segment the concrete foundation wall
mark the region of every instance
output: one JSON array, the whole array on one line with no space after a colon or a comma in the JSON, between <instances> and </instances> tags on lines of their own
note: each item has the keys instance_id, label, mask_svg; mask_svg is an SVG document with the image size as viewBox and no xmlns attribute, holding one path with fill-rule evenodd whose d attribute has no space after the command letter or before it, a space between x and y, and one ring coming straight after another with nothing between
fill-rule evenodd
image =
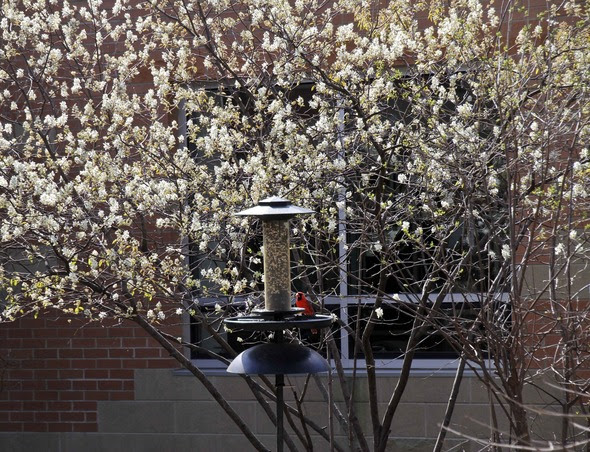
<instances>
[{"instance_id":1,"label":"concrete foundation wall","mask_svg":"<svg viewBox=\"0 0 590 452\"><path fill-rule=\"evenodd\" d=\"M198 381L184 372L167 369L136 369L135 374L135 392L133 400L106 400L98 402L97 432L38 433L28 432L0 433L0 449L4 452L73 452L82 451L86 452L213 451L247 451L253 449L241 433ZM447 398L453 381L453 376L413 376L394 419L389 451L431 451L445 411ZM245 382L239 376L211 376L214 384L243 418L258 438L271 449L276 448L275 428L260 405L255 401ZM475 377L467 377L463 381L451 428L472 437L488 438L490 434L490 407L487 394ZM321 392L315 382L310 381L306 392L305 414L326 431L329 424L329 414ZM354 390L355 408L365 432L371 431L366 377L348 381ZM540 438L552 439L559 430L561 420L557 417L531 413L531 421ZM481 450L481 444L455 434L449 434L444 450ZM383 410L397 381L395 377L384 376L379 378L378 398ZM300 394L305 384L305 377L287 377L285 395L287 402L293 402L292 389ZM550 396L532 389L527 394L529 403L534 403L542 410L552 407ZM329 444L316 433L311 431L315 451L329 450ZM346 448L347 442L339 426L334 425L337 442ZM333 396L344 411L342 398L336 385ZM500 429L507 432L510 428L500 415L499 421ZM327 376L320 376L320 381L327 386Z\"/></svg>"}]
</instances>

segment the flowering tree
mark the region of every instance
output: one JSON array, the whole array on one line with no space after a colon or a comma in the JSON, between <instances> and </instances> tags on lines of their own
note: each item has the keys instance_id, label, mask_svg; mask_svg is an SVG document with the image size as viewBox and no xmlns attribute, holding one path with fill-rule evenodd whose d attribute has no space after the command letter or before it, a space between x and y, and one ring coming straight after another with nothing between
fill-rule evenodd
<instances>
[{"instance_id":1,"label":"flowering tree","mask_svg":"<svg viewBox=\"0 0 590 452\"><path fill-rule=\"evenodd\" d=\"M293 282L322 307L325 296L371 297L371 305L360 302L355 314L337 324L355 338L354 356L363 356L369 385L372 430L363 431L348 398L348 414L335 413L355 447L384 451L415 356L434 331L460 355L456 384L468 365L490 390L492 408L509 420L506 432L493 424L487 443L509 443L529 450L556 439L565 447L574 447L587 439L575 413L588 417L587 298L589 155L589 42L588 4L575 1L551 4L536 17L514 0L485 6L477 0L372 2L351 0L329 2L268 0L116 1L108 6L96 0L87 3L6 1L2 4L0 66L2 137L0 143L0 272L5 302L1 320L59 312L99 321L112 318L137 322L204 383L257 449L266 449L201 372L177 347L184 342L165 333L166 322L182 320L189 312L230 355L235 352L209 318L203 299L214 299L221 314L228 305L247 310L262 288L260 228L232 214L276 193L318 213L293 223ZM378 410L375 332L392 322L391 312L412 317L401 353L400 379L385 410ZM535 434L522 390L547 373L559 388L563 429L555 439ZM324 338L341 376L339 352L330 333ZM267 389L248 379L255 396L266 408ZM546 272L531 285L532 268ZM449 427L453 397L442 425Z\"/></svg>"}]
</instances>

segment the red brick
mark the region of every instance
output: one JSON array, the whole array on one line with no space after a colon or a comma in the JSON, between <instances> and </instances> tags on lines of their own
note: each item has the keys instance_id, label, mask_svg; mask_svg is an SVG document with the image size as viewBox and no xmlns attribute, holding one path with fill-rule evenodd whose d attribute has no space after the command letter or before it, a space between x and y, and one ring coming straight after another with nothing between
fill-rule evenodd
<instances>
[{"instance_id":1,"label":"red brick","mask_svg":"<svg viewBox=\"0 0 590 452\"><path fill-rule=\"evenodd\" d=\"M61 391L70 390L72 387L72 382L68 380L51 380L47 381L47 389L50 390L57 390Z\"/></svg>"},{"instance_id":2,"label":"red brick","mask_svg":"<svg viewBox=\"0 0 590 452\"><path fill-rule=\"evenodd\" d=\"M77 411L96 411L97 409L97 403L94 401L74 401L73 404L73 409Z\"/></svg>"},{"instance_id":3,"label":"red brick","mask_svg":"<svg viewBox=\"0 0 590 452\"><path fill-rule=\"evenodd\" d=\"M98 366L95 359L77 359L72 361L72 367L75 367L81 369L94 369Z\"/></svg>"},{"instance_id":4,"label":"red brick","mask_svg":"<svg viewBox=\"0 0 590 452\"><path fill-rule=\"evenodd\" d=\"M72 430L75 432L96 432L97 430L97 424L95 423L74 423L76 424L71 424L72 426Z\"/></svg>"},{"instance_id":5,"label":"red brick","mask_svg":"<svg viewBox=\"0 0 590 452\"><path fill-rule=\"evenodd\" d=\"M160 360L156 360L150 361L150 363L149 367L152 368L173 368L178 367L178 363L170 359L165 359Z\"/></svg>"},{"instance_id":6,"label":"red brick","mask_svg":"<svg viewBox=\"0 0 590 452\"><path fill-rule=\"evenodd\" d=\"M105 379L109 377L109 370L101 369L89 369L84 371L84 378L89 379L97 378L101 379Z\"/></svg>"},{"instance_id":7,"label":"red brick","mask_svg":"<svg viewBox=\"0 0 590 452\"><path fill-rule=\"evenodd\" d=\"M59 373L57 369L43 369L39 370L35 370L34 375L35 375L35 379L45 380L52 379L58 379Z\"/></svg>"},{"instance_id":8,"label":"red brick","mask_svg":"<svg viewBox=\"0 0 590 452\"><path fill-rule=\"evenodd\" d=\"M94 380L76 380L72 382L72 388L75 390L96 390L97 388L97 382Z\"/></svg>"},{"instance_id":9,"label":"red brick","mask_svg":"<svg viewBox=\"0 0 590 452\"><path fill-rule=\"evenodd\" d=\"M35 379L33 380L27 380L20 382L22 391L23 390L28 390L35 391L42 390L46 389L46 381L44 380L39 380Z\"/></svg>"},{"instance_id":10,"label":"red brick","mask_svg":"<svg viewBox=\"0 0 590 452\"><path fill-rule=\"evenodd\" d=\"M84 398L84 392L82 391L60 391L59 394L59 400L83 400Z\"/></svg>"},{"instance_id":11,"label":"red brick","mask_svg":"<svg viewBox=\"0 0 590 452\"><path fill-rule=\"evenodd\" d=\"M70 423L58 422L60 423L49 423L47 427L49 432L71 432L72 430L72 424Z\"/></svg>"},{"instance_id":12,"label":"red brick","mask_svg":"<svg viewBox=\"0 0 590 452\"><path fill-rule=\"evenodd\" d=\"M89 412L85 413L85 421L88 422L96 422L97 420L97 413L95 412Z\"/></svg>"},{"instance_id":13,"label":"red brick","mask_svg":"<svg viewBox=\"0 0 590 452\"><path fill-rule=\"evenodd\" d=\"M38 422L57 422L59 419L59 413L55 412L38 412L33 414L35 414L35 421Z\"/></svg>"},{"instance_id":14,"label":"red brick","mask_svg":"<svg viewBox=\"0 0 590 452\"><path fill-rule=\"evenodd\" d=\"M16 411L21 410L24 402L18 401L0 401L0 410L5 411ZM26 402L29 403L33 403L31 402Z\"/></svg>"},{"instance_id":15,"label":"red brick","mask_svg":"<svg viewBox=\"0 0 590 452\"><path fill-rule=\"evenodd\" d=\"M13 369L9 371L10 373L10 377L17 380L33 379L34 377L34 371L29 369Z\"/></svg>"},{"instance_id":16,"label":"red brick","mask_svg":"<svg viewBox=\"0 0 590 452\"><path fill-rule=\"evenodd\" d=\"M10 413L10 421L13 422L34 422L35 420L35 412L27 411L21 411L19 412L14 412Z\"/></svg>"},{"instance_id":17,"label":"red brick","mask_svg":"<svg viewBox=\"0 0 590 452\"><path fill-rule=\"evenodd\" d=\"M21 369L37 369L47 367L44 365L46 361L42 360L34 360L30 359L28 360L21 360L18 365L19 365Z\"/></svg>"},{"instance_id":18,"label":"red brick","mask_svg":"<svg viewBox=\"0 0 590 452\"><path fill-rule=\"evenodd\" d=\"M19 379L6 378L1 384L2 388L0 391L0 400L15 399L11 395L19 391L28 391L28 388L25 387L27 382L32 381L27 379L23 380Z\"/></svg>"},{"instance_id":19,"label":"red brick","mask_svg":"<svg viewBox=\"0 0 590 452\"><path fill-rule=\"evenodd\" d=\"M49 348L55 348L59 349L63 348L67 348L71 347L71 344L72 340L70 339L66 339L63 338L59 339L47 339L46 342L46 346Z\"/></svg>"},{"instance_id":20,"label":"red brick","mask_svg":"<svg viewBox=\"0 0 590 452\"><path fill-rule=\"evenodd\" d=\"M141 358L156 358L160 357L160 351L159 349L149 348L143 348L145 349L140 349L136 350L136 357Z\"/></svg>"},{"instance_id":21,"label":"red brick","mask_svg":"<svg viewBox=\"0 0 590 452\"><path fill-rule=\"evenodd\" d=\"M127 337L134 337L136 336L135 332L135 328L123 327L117 327L113 328L109 328L109 337L120 337L118 338Z\"/></svg>"},{"instance_id":22,"label":"red brick","mask_svg":"<svg viewBox=\"0 0 590 452\"><path fill-rule=\"evenodd\" d=\"M105 328L84 328L81 330L84 338L95 338L108 337L109 331L109 329Z\"/></svg>"},{"instance_id":23,"label":"red brick","mask_svg":"<svg viewBox=\"0 0 590 452\"><path fill-rule=\"evenodd\" d=\"M84 357L85 359L92 358L107 358L109 355L110 350L104 349L92 348L90 349L84 349Z\"/></svg>"},{"instance_id":24,"label":"red brick","mask_svg":"<svg viewBox=\"0 0 590 452\"><path fill-rule=\"evenodd\" d=\"M99 348L116 348L120 347L121 341L121 339L117 338L99 338L97 339L96 340L96 346Z\"/></svg>"},{"instance_id":25,"label":"red brick","mask_svg":"<svg viewBox=\"0 0 590 452\"><path fill-rule=\"evenodd\" d=\"M57 338L58 336L58 330L54 328L36 328L34 331L34 336L36 338ZM21 337L33 337L33 335L29 334L28 336L18 336Z\"/></svg>"},{"instance_id":26,"label":"red brick","mask_svg":"<svg viewBox=\"0 0 590 452\"><path fill-rule=\"evenodd\" d=\"M31 391L10 391L9 396L10 396L10 400L33 400L33 392Z\"/></svg>"},{"instance_id":27,"label":"red brick","mask_svg":"<svg viewBox=\"0 0 590 452\"><path fill-rule=\"evenodd\" d=\"M75 369L60 369L59 372L59 376L60 378L73 379L83 378L85 370Z\"/></svg>"},{"instance_id":28,"label":"red brick","mask_svg":"<svg viewBox=\"0 0 590 452\"><path fill-rule=\"evenodd\" d=\"M47 366L43 366L45 367L49 367L57 369L68 369L74 367L72 361L67 359L58 359L54 360L48 360L47 362Z\"/></svg>"},{"instance_id":29,"label":"red brick","mask_svg":"<svg viewBox=\"0 0 590 452\"><path fill-rule=\"evenodd\" d=\"M12 349L10 355L10 359L13 360L17 360L32 359L33 357L33 351L29 349Z\"/></svg>"},{"instance_id":30,"label":"red brick","mask_svg":"<svg viewBox=\"0 0 590 452\"><path fill-rule=\"evenodd\" d=\"M46 432L48 431L48 427L47 423L23 423L22 425L23 431L30 432Z\"/></svg>"},{"instance_id":31,"label":"red brick","mask_svg":"<svg viewBox=\"0 0 590 452\"><path fill-rule=\"evenodd\" d=\"M59 417L61 421L66 422L81 422L85 421L85 414L82 412L70 412L68 413L60 413Z\"/></svg>"},{"instance_id":32,"label":"red brick","mask_svg":"<svg viewBox=\"0 0 590 452\"><path fill-rule=\"evenodd\" d=\"M84 354L84 350L82 349L63 349L59 350L59 357L62 358L67 358L74 359L83 358Z\"/></svg>"},{"instance_id":33,"label":"red brick","mask_svg":"<svg viewBox=\"0 0 590 452\"><path fill-rule=\"evenodd\" d=\"M44 325L44 318L40 318L36 319L33 317L28 317L24 318L21 318L18 323L19 327L23 329L33 329L38 328Z\"/></svg>"},{"instance_id":34,"label":"red brick","mask_svg":"<svg viewBox=\"0 0 590 452\"><path fill-rule=\"evenodd\" d=\"M112 358L133 358L134 356L134 349L130 348L126 348L128 349L112 349L108 350L109 357Z\"/></svg>"},{"instance_id":35,"label":"red brick","mask_svg":"<svg viewBox=\"0 0 590 452\"><path fill-rule=\"evenodd\" d=\"M48 403L41 401L24 401L26 402L22 402L22 408L20 408L24 411L43 411L47 409L51 410L54 408L49 408L49 407Z\"/></svg>"},{"instance_id":36,"label":"red brick","mask_svg":"<svg viewBox=\"0 0 590 452\"><path fill-rule=\"evenodd\" d=\"M123 388L122 382L119 380L105 380L101 381L98 381L98 390L103 390L107 391L112 390L122 390Z\"/></svg>"},{"instance_id":37,"label":"red brick","mask_svg":"<svg viewBox=\"0 0 590 452\"><path fill-rule=\"evenodd\" d=\"M51 411L68 411L72 409L72 402L66 401L51 401L47 402L47 409Z\"/></svg>"},{"instance_id":38,"label":"red brick","mask_svg":"<svg viewBox=\"0 0 590 452\"><path fill-rule=\"evenodd\" d=\"M145 347L149 344L147 338L122 338L121 343L123 347L136 348Z\"/></svg>"},{"instance_id":39,"label":"red brick","mask_svg":"<svg viewBox=\"0 0 590 452\"><path fill-rule=\"evenodd\" d=\"M89 401L99 401L110 400L108 391L85 391L84 394L84 400Z\"/></svg>"},{"instance_id":40,"label":"red brick","mask_svg":"<svg viewBox=\"0 0 590 452\"><path fill-rule=\"evenodd\" d=\"M122 363L123 368L127 368L138 369L148 368L148 363L149 363L147 359L135 359L131 360L127 359L129 360L123 360Z\"/></svg>"},{"instance_id":41,"label":"red brick","mask_svg":"<svg viewBox=\"0 0 590 452\"><path fill-rule=\"evenodd\" d=\"M111 369L109 372L109 378L114 379L133 379L134 377L134 370L130 369Z\"/></svg>"},{"instance_id":42,"label":"red brick","mask_svg":"<svg viewBox=\"0 0 590 452\"><path fill-rule=\"evenodd\" d=\"M117 359L99 359L97 360L96 361L96 366L97 368L108 369L114 369L121 368L121 360Z\"/></svg>"},{"instance_id":43,"label":"red brick","mask_svg":"<svg viewBox=\"0 0 590 452\"><path fill-rule=\"evenodd\" d=\"M42 349L35 349L34 352L34 356L36 359L43 358L47 359L48 358L57 358L58 356L58 351L55 349L44 348Z\"/></svg>"},{"instance_id":44,"label":"red brick","mask_svg":"<svg viewBox=\"0 0 590 452\"><path fill-rule=\"evenodd\" d=\"M13 328L15 329L9 329L8 334L9 338L29 338L33 337L33 334L31 329L18 328Z\"/></svg>"},{"instance_id":45,"label":"red brick","mask_svg":"<svg viewBox=\"0 0 590 452\"><path fill-rule=\"evenodd\" d=\"M96 339L92 338L76 338L75 340L75 344L77 347L86 349L89 348L95 348L96 346Z\"/></svg>"},{"instance_id":46,"label":"red brick","mask_svg":"<svg viewBox=\"0 0 590 452\"><path fill-rule=\"evenodd\" d=\"M57 337L64 338L71 338L76 334L76 330L69 328L57 328Z\"/></svg>"},{"instance_id":47,"label":"red brick","mask_svg":"<svg viewBox=\"0 0 590 452\"><path fill-rule=\"evenodd\" d=\"M130 391L114 391L116 392L111 392L110 391L108 400L115 401L130 400L134 400L134 393Z\"/></svg>"},{"instance_id":48,"label":"red brick","mask_svg":"<svg viewBox=\"0 0 590 452\"><path fill-rule=\"evenodd\" d=\"M23 430L23 424L21 423L8 423L0 422L0 431L3 432L22 432Z\"/></svg>"},{"instance_id":49,"label":"red brick","mask_svg":"<svg viewBox=\"0 0 590 452\"><path fill-rule=\"evenodd\" d=\"M39 350L45 349L47 342L45 339L19 339L22 343L22 348L28 348L41 349Z\"/></svg>"},{"instance_id":50,"label":"red brick","mask_svg":"<svg viewBox=\"0 0 590 452\"><path fill-rule=\"evenodd\" d=\"M22 344L26 341L29 341L29 339L11 338L3 338L1 342L3 350L4 349L9 350L13 348L30 348L30 346L26 346Z\"/></svg>"},{"instance_id":51,"label":"red brick","mask_svg":"<svg viewBox=\"0 0 590 452\"><path fill-rule=\"evenodd\" d=\"M58 392L56 391L36 391L35 394L35 399L38 400L58 400Z\"/></svg>"}]
</instances>

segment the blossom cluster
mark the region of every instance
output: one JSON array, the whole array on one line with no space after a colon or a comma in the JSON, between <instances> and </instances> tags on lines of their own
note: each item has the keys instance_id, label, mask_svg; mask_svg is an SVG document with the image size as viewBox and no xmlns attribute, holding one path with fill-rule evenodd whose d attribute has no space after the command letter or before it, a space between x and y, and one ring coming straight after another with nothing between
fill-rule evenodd
<instances>
[{"instance_id":1,"label":"blossom cluster","mask_svg":"<svg viewBox=\"0 0 590 452\"><path fill-rule=\"evenodd\" d=\"M479 287L484 274L506 262L515 266L518 235L534 243L545 240L547 219L567 226L561 253L585 256L587 237L581 212L587 212L589 188L588 30L577 2L568 2L567 10L549 9L536 27L523 26L514 43L502 34L501 15L478 0L452 0L446 8L436 2L392 1L382 5L364 0L320 1L255 0L117 1L108 7L99 0L72 1L3 2L0 24L0 96L2 120L0 142L0 276L8 304L2 314L6 320L51 306L95 319L144 313L150 321L162 321L169 315L185 312L182 306L193 294L233 296L262 289L260 227L231 214L275 193L318 212L293 226L294 272L316 290L338 290L335 284L322 285L351 262L372 262L377 271L404 282L400 290L415 291L457 269L464 290ZM378 290L369 270L353 275L366 290ZM411 281L402 261L430 271ZM581 17L579 22L558 21L563 14ZM515 231L526 217L535 228ZM560 200L570 207L557 211Z\"/></svg>"}]
</instances>

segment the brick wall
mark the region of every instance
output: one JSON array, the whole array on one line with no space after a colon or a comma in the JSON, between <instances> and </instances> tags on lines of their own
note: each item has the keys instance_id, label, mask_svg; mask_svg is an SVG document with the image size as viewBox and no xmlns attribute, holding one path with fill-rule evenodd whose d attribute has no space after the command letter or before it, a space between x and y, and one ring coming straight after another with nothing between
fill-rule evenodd
<instances>
[{"instance_id":1,"label":"brick wall","mask_svg":"<svg viewBox=\"0 0 590 452\"><path fill-rule=\"evenodd\" d=\"M21 432L91 432L97 430L97 401L134 400L134 369L175 368L179 365L139 327L130 322L119 324L86 324L81 319L64 317L57 319L40 315L39 319L25 318L11 324L0 325L0 431Z\"/></svg>"}]
</instances>

